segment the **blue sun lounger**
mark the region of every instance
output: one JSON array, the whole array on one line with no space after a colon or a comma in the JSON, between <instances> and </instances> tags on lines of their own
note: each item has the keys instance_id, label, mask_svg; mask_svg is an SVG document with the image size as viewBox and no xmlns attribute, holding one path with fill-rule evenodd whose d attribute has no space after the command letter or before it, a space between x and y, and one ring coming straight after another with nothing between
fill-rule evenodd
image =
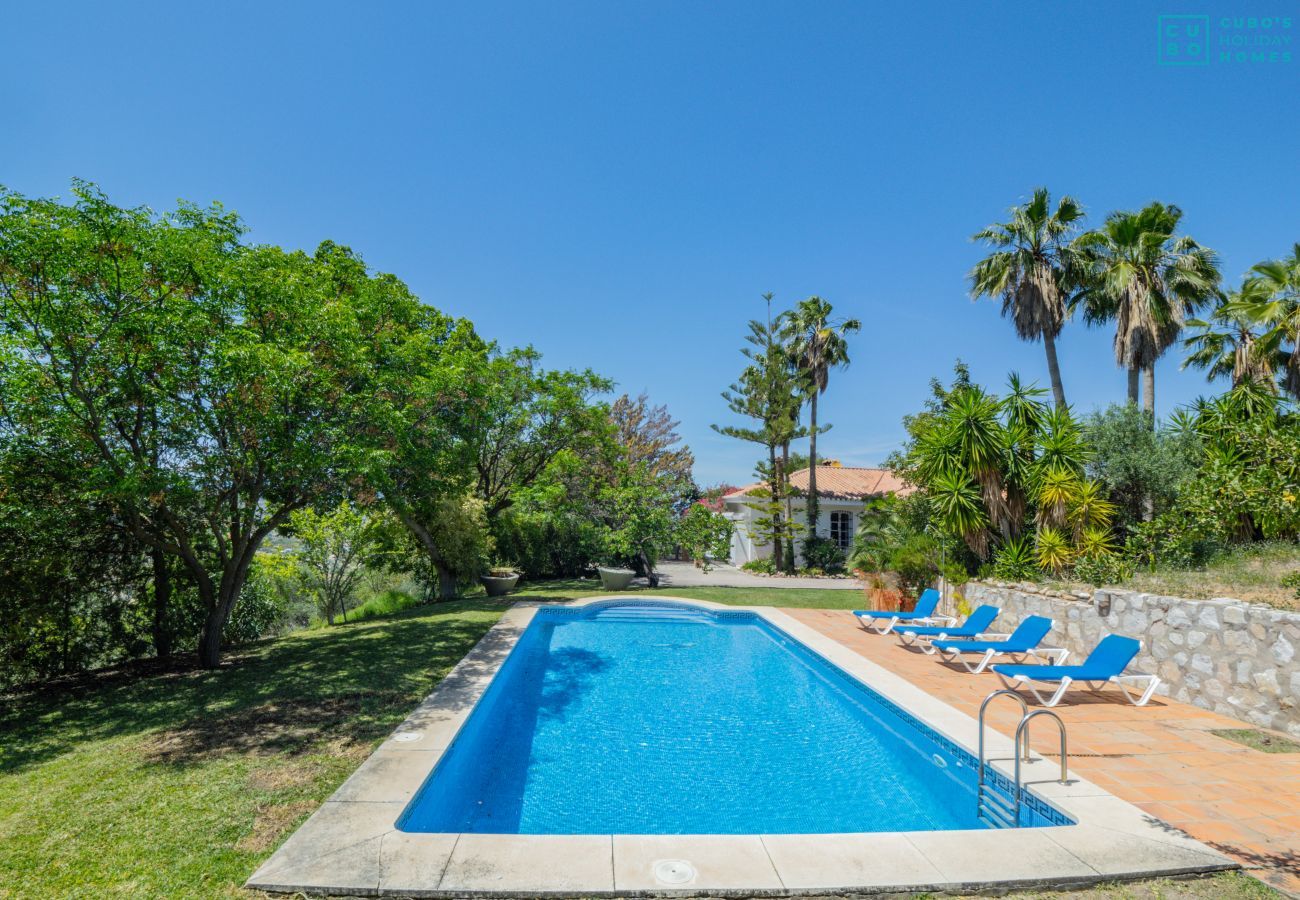
<instances>
[{"instance_id":1,"label":"blue sun lounger","mask_svg":"<svg viewBox=\"0 0 1300 900\"><path fill-rule=\"evenodd\" d=\"M938 616L934 614L940 599L939 591L931 588L924 591L918 599L912 612L891 611L874 611L856 610L852 612L866 630L874 629L882 634L888 633L897 623L905 623L921 625L948 624L955 624L955 618L948 616Z\"/></svg>"},{"instance_id":2,"label":"blue sun lounger","mask_svg":"<svg viewBox=\"0 0 1300 900\"><path fill-rule=\"evenodd\" d=\"M1142 648L1142 642L1136 639L1112 634L1103 638L1083 662L1077 665L1028 666L1024 665L994 665L993 670L1008 688L1026 687L1045 707L1054 707L1062 698L1072 683L1082 681L1095 691L1108 683L1117 684L1131 703L1140 707L1148 702L1160 682L1159 676L1144 674L1123 675L1124 670ZM1045 691L1055 686L1055 693L1045 700L1033 683L1041 684ZM1141 693L1130 692L1129 685L1136 685Z\"/></svg>"},{"instance_id":3,"label":"blue sun lounger","mask_svg":"<svg viewBox=\"0 0 1300 900\"><path fill-rule=\"evenodd\" d=\"M980 673L998 656L1045 658L1056 664L1063 663L1069 652L1062 648L1045 648L1039 646L1052 627L1052 620L1042 616L1029 616L1010 634L984 634L985 640L976 641L937 639L931 642L933 647L941 653L946 661L958 660L972 673ZM970 654L981 654L978 662L972 665L966 657Z\"/></svg>"},{"instance_id":4,"label":"blue sun lounger","mask_svg":"<svg viewBox=\"0 0 1300 900\"><path fill-rule=\"evenodd\" d=\"M936 652L930 643L935 639L964 638L977 639L981 638L1000 612L999 608L989 605L982 605L973 611L961 625L928 625L898 624L893 627L893 631L905 645L917 645L928 655Z\"/></svg>"}]
</instances>

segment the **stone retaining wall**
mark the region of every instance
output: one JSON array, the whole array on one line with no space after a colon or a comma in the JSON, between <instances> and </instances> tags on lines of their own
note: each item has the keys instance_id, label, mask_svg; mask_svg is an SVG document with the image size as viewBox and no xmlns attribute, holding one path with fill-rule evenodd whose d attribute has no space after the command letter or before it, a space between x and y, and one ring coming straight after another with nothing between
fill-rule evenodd
<instances>
[{"instance_id":1,"label":"stone retaining wall","mask_svg":"<svg viewBox=\"0 0 1300 900\"><path fill-rule=\"evenodd\" d=\"M1003 609L995 625L999 631L1009 631L1028 615L1045 615L1056 623L1046 644L1067 647L1071 652L1069 663L1080 662L1106 633L1116 633L1143 640L1143 651L1131 666L1134 671L1158 674L1162 680L1158 693L1258 725L1300 736L1300 614L1230 599L1198 601L1113 589L1068 593L1047 591L1036 585L975 581L960 588L971 608L986 603ZM945 591L944 612L956 613L951 591Z\"/></svg>"}]
</instances>

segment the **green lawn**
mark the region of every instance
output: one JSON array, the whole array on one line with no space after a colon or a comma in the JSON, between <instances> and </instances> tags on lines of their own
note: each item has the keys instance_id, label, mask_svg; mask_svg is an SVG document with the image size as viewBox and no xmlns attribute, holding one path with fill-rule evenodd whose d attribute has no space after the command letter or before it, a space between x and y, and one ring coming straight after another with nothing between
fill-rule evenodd
<instances>
[{"instance_id":1,"label":"green lawn","mask_svg":"<svg viewBox=\"0 0 1300 900\"><path fill-rule=\"evenodd\" d=\"M0 699L0 897L247 897L239 886L308 813L326 798L516 599L561 599L596 593L588 583L565 582L530 588L504 602L473 599L410 609L387 618L301 632L236 650L222 669L103 673L69 685ZM676 594L731 603L849 607L859 598L855 591L739 590L681 589ZM1214 891L1170 896L1259 897L1240 888L1245 879L1191 883Z\"/></svg>"},{"instance_id":2,"label":"green lawn","mask_svg":"<svg viewBox=\"0 0 1300 900\"><path fill-rule=\"evenodd\" d=\"M638 596L664 595L711 601L731 605L778 606L800 608L863 609L864 597L861 590L825 589L702 587L655 588L639 588L625 593ZM574 579L521 585L518 599L568 599L606 594L595 581Z\"/></svg>"}]
</instances>

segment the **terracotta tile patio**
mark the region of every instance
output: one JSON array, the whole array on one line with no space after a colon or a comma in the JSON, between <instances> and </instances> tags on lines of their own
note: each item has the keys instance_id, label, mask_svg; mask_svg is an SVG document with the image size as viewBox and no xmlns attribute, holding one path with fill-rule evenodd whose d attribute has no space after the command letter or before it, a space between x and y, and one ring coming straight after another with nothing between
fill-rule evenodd
<instances>
[{"instance_id":1,"label":"terracotta tile patio","mask_svg":"<svg viewBox=\"0 0 1300 900\"><path fill-rule=\"evenodd\" d=\"M1124 701L1117 688L1092 695L1085 689L1056 708L1069 729L1070 766L1083 776L1156 817L1235 858L1269 885L1300 897L1300 754L1269 754L1214 736L1212 730L1250 727L1239 721L1159 696L1140 709ZM866 633L847 610L787 609L783 611L974 717L983 698L1002 685L992 673L975 676L920 652L902 647L895 637ZM988 725L1006 735L1013 733L1020 715L1016 704L1004 701L989 707ZM1056 755L1055 731L1047 726L1033 735L1034 750L1045 755Z\"/></svg>"}]
</instances>

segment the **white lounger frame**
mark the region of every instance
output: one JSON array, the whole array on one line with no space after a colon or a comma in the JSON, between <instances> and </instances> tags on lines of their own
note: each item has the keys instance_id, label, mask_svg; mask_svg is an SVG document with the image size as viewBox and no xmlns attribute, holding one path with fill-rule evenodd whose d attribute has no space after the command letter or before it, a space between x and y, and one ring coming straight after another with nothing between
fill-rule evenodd
<instances>
[{"instance_id":1,"label":"white lounger frame","mask_svg":"<svg viewBox=\"0 0 1300 900\"><path fill-rule=\"evenodd\" d=\"M1066 648L1040 647L1022 652L1009 652L990 649L985 652L974 665L967 660L969 655L960 651L941 648L932 648L931 652L937 650L946 662L959 661L971 674L980 674L998 657L1009 656L1019 664L1029 659L1043 660L1052 665L1062 665L1070 653ZM979 640L989 642L999 642L1009 639L1009 634L988 633Z\"/></svg>"},{"instance_id":2,"label":"white lounger frame","mask_svg":"<svg viewBox=\"0 0 1300 900\"><path fill-rule=\"evenodd\" d=\"M1145 706L1161 682L1159 676L1142 674L1112 676L1104 681L1089 680L1084 682L1093 692L1099 691L1104 685L1113 683L1119 686L1127 700L1137 707ZM1066 675L1058 681L1039 681L1023 674L1009 678L995 671L999 678L1006 687L1014 690L1021 686L1026 687L1043 706L1050 708L1058 704L1075 680ZM1055 685L1055 692L1045 698L1036 685L1041 685L1044 692L1048 692ZM1129 689L1129 684L1145 686L1133 691Z\"/></svg>"},{"instance_id":3,"label":"white lounger frame","mask_svg":"<svg viewBox=\"0 0 1300 900\"><path fill-rule=\"evenodd\" d=\"M905 646L915 646L923 652L930 655L936 654L937 650L933 645L933 641L949 639L949 635L945 633L934 635L919 635L903 630L895 630L894 632ZM993 636L988 633L981 632L974 635L961 635L960 639L980 641L1005 639L1005 636ZM945 623L943 627L947 627L952 623ZM906 625L915 624L910 622Z\"/></svg>"},{"instance_id":4,"label":"white lounger frame","mask_svg":"<svg viewBox=\"0 0 1300 900\"><path fill-rule=\"evenodd\" d=\"M911 618L903 619L899 616L894 616L887 619L880 617L863 617L855 615L862 627L869 631L874 630L881 634L888 634L896 625L901 624L924 626L954 626L958 620L954 617L942 615L920 618ZM884 626L879 625L880 622L885 622Z\"/></svg>"}]
</instances>

